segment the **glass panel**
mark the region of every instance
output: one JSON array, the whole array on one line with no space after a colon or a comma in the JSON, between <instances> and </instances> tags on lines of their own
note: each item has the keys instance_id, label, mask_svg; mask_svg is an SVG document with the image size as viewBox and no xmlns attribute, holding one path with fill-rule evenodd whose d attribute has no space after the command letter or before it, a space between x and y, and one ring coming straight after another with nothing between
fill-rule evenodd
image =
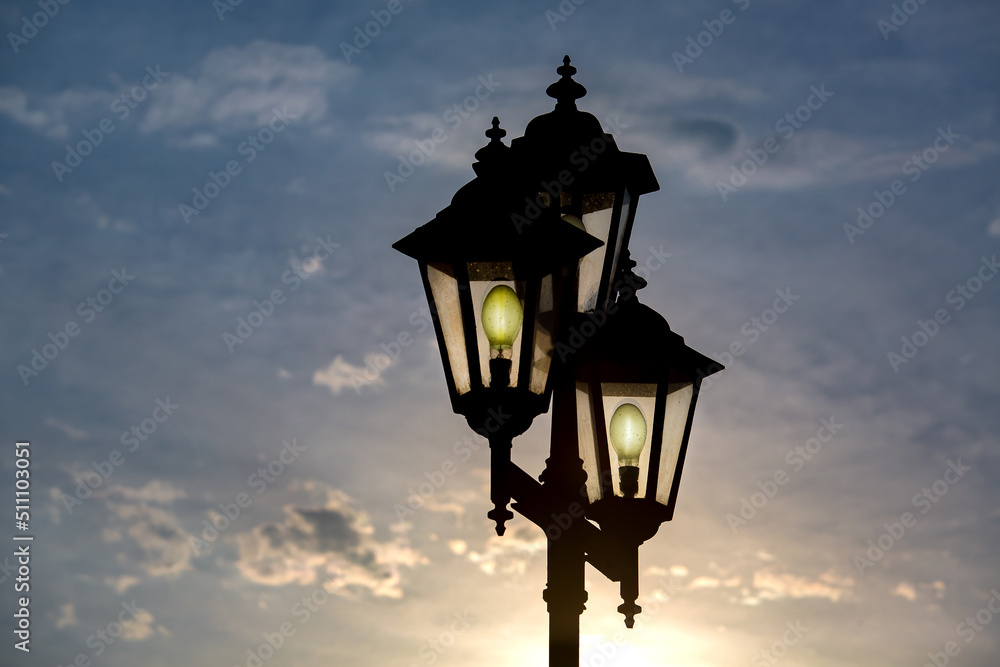
<instances>
[{"instance_id":1,"label":"glass panel","mask_svg":"<svg viewBox=\"0 0 1000 667\"><path fill-rule=\"evenodd\" d=\"M457 393L461 395L471 390L470 376L459 296L458 286L453 266L445 264L428 264L427 275L434 304L445 343L448 358Z\"/></svg>"},{"instance_id":2,"label":"glass panel","mask_svg":"<svg viewBox=\"0 0 1000 667\"><path fill-rule=\"evenodd\" d=\"M609 274L609 293L614 284L618 271L618 263L624 243L624 235L625 235L631 202L629 194L625 189L623 197L623 202L614 244L615 254L612 260L611 270Z\"/></svg>"},{"instance_id":3,"label":"glass panel","mask_svg":"<svg viewBox=\"0 0 1000 667\"><path fill-rule=\"evenodd\" d=\"M553 274L543 276L540 285L540 291L534 329L532 361L529 389L533 394L544 395L554 350L553 334L556 313L554 307L555 303Z\"/></svg>"},{"instance_id":4,"label":"glass panel","mask_svg":"<svg viewBox=\"0 0 1000 667\"><path fill-rule=\"evenodd\" d=\"M590 502L595 502L601 498L600 467L598 460L597 443L597 435L588 384L577 382L576 387L577 411L579 453L584 469L587 474L586 488Z\"/></svg>"},{"instance_id":5,"label":"glass panel","mask_svg":"<svg viewBox=\"0 0 1000 667\"><path fill-rule=\"evenodd\" d=\"M617 410L624 405L630 404L638 409L645 424L645 440L641 445L637 464L639 469L637 498L645 497L649 468L650 445L653 431L653 419L655 412L656 383L602 383L601 388L605 417L604 427L607 431L608 439L609 458L611 466L612 485L615 496L622 496L619 455L615 448L612 436L611 425Z\"/></svg>"},{"instance_id":6,"label":"glass panel","mask_svg":"<svg viewBox=\"0 0 1000 667\"><path fill-rule=\"evenodd\" d=\"M525 282L515 281L512 266L509 262L474 262L468 264L471 298L475 311L478 353L483 386L489 387L490 373L489 362L491 358L500 355L512 360L510 386L516 386L517 382L520 359L522 331L518 330L510 348L501 352L492 351L482 323L482 312L485 299L496 286L505 285L514 291L523 309L525 298Z\"/></svg>"},{"instance_id":7,"label":"glass panel","mask_svg":"<svg viewBox=\"0 0 1000 667\"><path fill-rule=\"evenodd\" d=\"M606 243L595 249L581 259L579 267L579 284L577 312L592 312L596 309L602 274L609 245L614 205L614 193L603 193L599 194L585 194L582 198L582 215L581 222L585 231Z\"/></svg>"},{"instance_id":8,"label":"glass panel","mask_svg":"<svg viewBox=\"0 0 1000 667\"><path fill-rule=\"evenodd\" d=\"M680 451L693 395L693 383L672 383L668 385L668 394L666 398L662 445L657 483L656 500L664 505L668 504Z\"/></svg>"}]
</instances>

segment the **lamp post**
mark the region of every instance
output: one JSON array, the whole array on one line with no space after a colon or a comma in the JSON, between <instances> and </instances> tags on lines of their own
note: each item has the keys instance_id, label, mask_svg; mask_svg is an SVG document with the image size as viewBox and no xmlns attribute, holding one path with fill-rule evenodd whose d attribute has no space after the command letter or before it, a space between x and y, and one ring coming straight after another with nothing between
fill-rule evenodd
<instances>
[{"instance_id":1,"label":"lamp post","mask_svg":"<svg viewBox=\"0 0 1000 667\"><path fill-rule=\"evenodd\" d=\"M440 348L453 410L465 417L472 428L490 438L492 519L500 536L513 508L544 530L548 540L548 582L544 594L550 617L550 666L573 667L579 664L579 620L587 598L583 566L588 562L621 586L625 624L631 628L638 611L638 547L672 517L700 381L723 367L686 346L661 317L634 296L646 283L635 274L627 248L639 196L659 188L645 155L622 152L594 116L575 108L587 90L571 78L576 72L567 55L557 72L562 77L545 91L557 101L554 111L532 119L521 137L504 146L498 119L486 133L491 142L477 153L476 178L457 192L450 205L393 247L418 260ZM510 461L512 439L527 430L536 415L546 411L553 404L550 456L538 482Z\"/></svg>"}]
</instances>

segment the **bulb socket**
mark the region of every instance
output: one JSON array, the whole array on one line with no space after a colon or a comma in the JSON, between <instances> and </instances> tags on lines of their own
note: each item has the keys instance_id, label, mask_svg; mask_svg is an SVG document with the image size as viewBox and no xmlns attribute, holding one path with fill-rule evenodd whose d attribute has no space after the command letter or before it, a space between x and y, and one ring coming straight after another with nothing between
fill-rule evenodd
<instances>
[{"instance_id":1,"label":"bulb socket","mask_svg":"<svg viewBox=\"0 0 1000 667\"><path fill-rule=\"evenodd\" d=\"M634 498L638 492L639 466L619 466L620 488L623 496L629 498Z\"/></svg>"},{"instance_id":2,"label":"bulb socket","mask_svg":"<svg viewBox=\"0 0 1000 667\"><path fill-rule=\"evenodd\" d=\"M512 360L504 358L499 357L490 359L489 363L490 373L490 389L502 389L508 387L510 383L512 364Z\"/></svg>"}]
</instances>

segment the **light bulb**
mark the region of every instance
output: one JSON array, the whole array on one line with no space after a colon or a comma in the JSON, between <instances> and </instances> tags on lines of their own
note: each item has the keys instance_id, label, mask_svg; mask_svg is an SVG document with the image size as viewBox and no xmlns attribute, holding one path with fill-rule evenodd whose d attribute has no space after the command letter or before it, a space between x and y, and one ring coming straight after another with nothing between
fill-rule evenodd
<instances>
[{"instance_id":1,"label":"light bulb","mask_svg":"<svg viewBox=\"0 0 1000 667\"><path fill-rule=\"evenodd\" d=\"M624 403L615 410L609 425L611 443L618 457L619 466L638 466L638 460L646 440L647 425L642 413L637 406L631 403Z\"/></svg>"},{"instance_id":2,"label":"light bulb","mask_svg":"<svg viewBox=\"0 0 1000 667\"><path fill-rule=\"evenodd\" d=\"M507 285L502 284L494 286L487 295L482 305L481 318L484 332L489 342L491 350L499 353L502 357L504 352L511 349L520 331L523 318L523 307L515 291Z\"/></svg>"}]
</instances>

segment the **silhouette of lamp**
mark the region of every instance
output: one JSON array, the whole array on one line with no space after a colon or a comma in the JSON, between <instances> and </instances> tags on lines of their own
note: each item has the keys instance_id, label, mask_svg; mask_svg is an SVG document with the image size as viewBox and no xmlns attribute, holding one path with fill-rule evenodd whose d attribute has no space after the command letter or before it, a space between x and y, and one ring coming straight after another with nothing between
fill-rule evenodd
<instances>
[{"instance_id":1,"label":"silhouette of lamp","mask_svg":"<svg viewBox=\"0 0 1000 667\"><path fill-rule=\"evenodd\" d=\"M579 666L579 620L587 598L584 575L586 561L621 587L626 625L631 628L638 608L638 547L672 516L701 379L723 367L686 346L660 315L638 302L634 292L647 284L633 273L628 248L638 196L659 189L646 155L621 152L593 115L577 110L575 101L586 93L567 57L557 71L562 77L545 91L557 101L554 111L532 119L523 136L504 146L497 118L486 133L491 142L476 153L475 179L458 190L448 208L392 246L418 262L440 350L452 409L465 417L471 427L490 439L492 519L500 536L513 508L544 530L548 538L548 581L543 597L548 604L551 667ZM553 402L551 450L539 483L510 460L511 444Z\"/></svg>"},{"instance_id":2,"label":"silhouette of lamp","mask_svg":"<svg viewBox=\"0 0 1000 667\"><path fill-rule=\"evenodd\" d=\"M632 628L634 614L641 610L634 604L638 593L638 572L637 547L656 533L661 523L672 519L702 378L724 369L722 365L686 346L682 337L671 330L665 319L633 296L621 302L575 368L575 404L578 451L586 473L587 517L597 522L605 534L628 550L629 567L621 581L623 604L619 609L626 617L626 624Z\"/></svg>"},{"instance_id":3,"label":"silhouette of lamp","mask_svg":"<svg viewBox=\"0 0 1000 667\"><path fill-rule=\"evenodd\" d=\"M580 261L576 292L576 313L603 313L609 301L614 301L616 293L613 282L619 272L618 261L629 242L639 196L660 189L646 155L620 151L612 134L605 133L596 117L577 108L576 101L586 95L586 88L571 77L577 72L567 55L556 71L562 77L546 89L546 94L557 101L554 109L531 120L526 127L524 136L511 141L511 153L522 169L527 172L535 190L531 197L523 202L515 222L524 225L540 206L557 207L563 219L603 241L603 245L592 250Z\"/></svg>"},{"instance_id":4,"label":"silhouette of lamp","mask_svg":"<svg viewBox=\"0 0 1000 667\"><path fill-rule=\"evenodd\" d=\"M505 522L514 515L507 509L506 470L512 438L526 431L535 416L548 410L552 389L550 371L559 328L572 306L563 291L574 288L579 261L602 242L561 218L558 208L543 208L528 225L515 225L510 217L524 208L523 199L535 196L534 185L524 172L511 167L510 149L500 141L505 134L496 118L486 134L492 141L476 153L476 178L458 190L450 205L438 213L435 218L394 244L394 248L418 261L443 362L448 389L454 411L466 417L471 427L489 438L492 453L494 510L490 514L502 536Z\"/></svg>"}]
</instances>

